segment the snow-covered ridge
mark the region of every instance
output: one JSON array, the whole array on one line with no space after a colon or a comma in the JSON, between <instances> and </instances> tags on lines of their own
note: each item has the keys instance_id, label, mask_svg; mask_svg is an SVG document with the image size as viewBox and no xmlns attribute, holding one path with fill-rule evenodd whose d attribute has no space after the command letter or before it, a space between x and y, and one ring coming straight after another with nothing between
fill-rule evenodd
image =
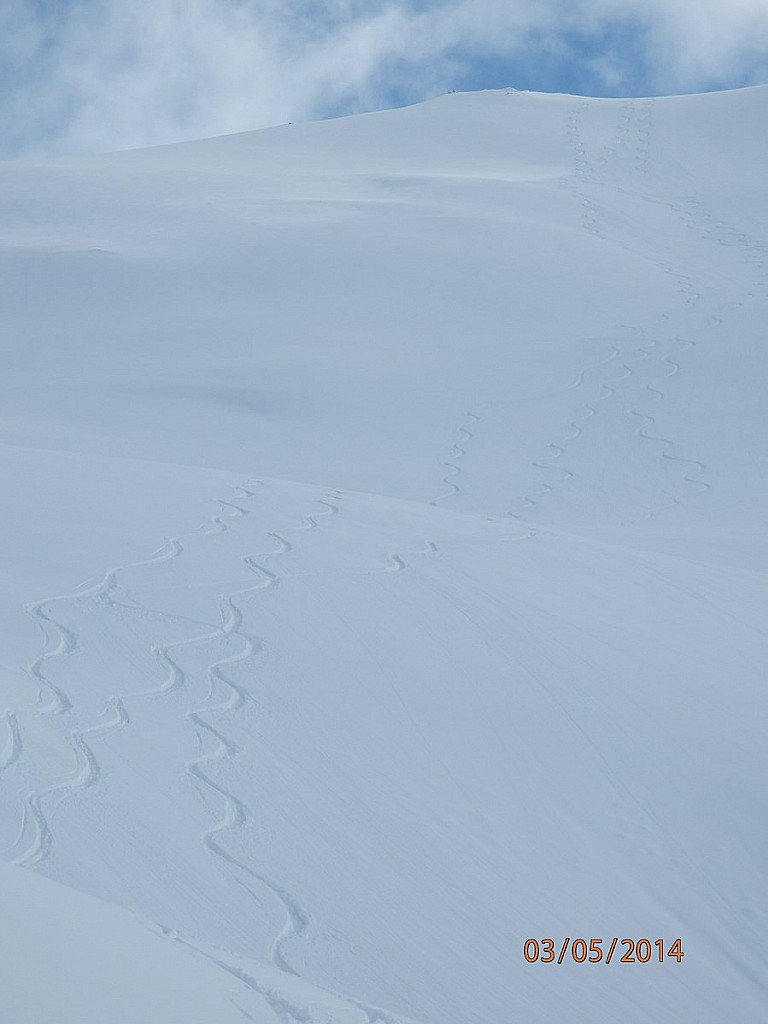
<instances>
[{"instance_id":1,"label":"snow-covered ridge","mask_svg":"<svg viewBox=\"0 0 768 1024\"><path fill-rule=\"evenodd\" d=\"M1 974L19 1022L41 1020L52 990L68 991L58 1021L120 1017L176 1024L215 1005L218 1020L485 1024L489 1021L759 1021L765 1004L764 731L768 551L763 526L768 474L764 401L768 288L765 87L704 96L610 101L504 91L450 96L408 109L121 154L0 165L0 249L4 350L0 426L4 495L0 600L0 841L12 934L34 945L46 926L26 909L38 881L53 914L71 914L75 939L119 942L151 959L160 943L167 982L132 998L125 959L100 965L78 1004L82 959L34 987L15 967ZM530 966L521 953L526 937L683 938L683 964ZM102 900L102 905L19 872L21 866ZM125 911L152 926L145 945Z\"/></svg>"}]
</instances>

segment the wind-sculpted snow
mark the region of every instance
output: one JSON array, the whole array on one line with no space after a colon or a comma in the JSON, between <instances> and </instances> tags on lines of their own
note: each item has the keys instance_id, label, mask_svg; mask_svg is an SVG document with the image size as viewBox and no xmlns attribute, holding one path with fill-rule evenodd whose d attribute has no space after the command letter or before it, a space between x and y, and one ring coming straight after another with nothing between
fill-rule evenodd
<instances>
[{"instance_id":1,"label":"wind-sculpted snow","mask_svg":"<svg viewBox=\"0 0 768 1024\"><path fill-rule=\"evenodd\" d=\"M699 97L607 101L507 92L448 97L401 111L107 157L0 166L1 291L10 352L0 382L0 458L8 501L0 541L0 850L23 877L71 916L71 948L58 959L18 900L7 899L9 951L40 945L39 986L21 969L0 975L19 1024L51 1018L46 985L61 987L61 1021L251 1019L263 1024L439 1024L763 1021L767 995L764 842L760 825L765 785L768 443L764 405L768 316L768 214L763 199L765 89ZM682 963L527 963L525 939L682 939ZM138 964L161 963L168 981L145 993L125 979L134 955ZM94 947L99 929L121 958L112 976ZM127 912L148 941L110 915Z\"/></svg>"}]
</instances>

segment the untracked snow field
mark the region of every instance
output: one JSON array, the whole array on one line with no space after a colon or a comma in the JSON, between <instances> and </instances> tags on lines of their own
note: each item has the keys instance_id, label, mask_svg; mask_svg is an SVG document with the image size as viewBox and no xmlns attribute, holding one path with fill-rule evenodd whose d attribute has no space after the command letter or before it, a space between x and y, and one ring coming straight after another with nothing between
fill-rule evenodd
<instances>
[{"instance_id":1,"label":"untracked snow field","mask_svg":"<svg viewBox=\"0 0 768 1024\"><path fill-rule=\"evenodd\" d=\"M453 95L405 109L119 154L0 164L0 501L0 1007L15 1024L554 1024L764 1023L768 1009L768 420L764 395L768 376L768 87L712 95L614 101L505 91ZM679 940L685 957L629 963L526 962L526 940Z\"/></svg>"}]
</instances>

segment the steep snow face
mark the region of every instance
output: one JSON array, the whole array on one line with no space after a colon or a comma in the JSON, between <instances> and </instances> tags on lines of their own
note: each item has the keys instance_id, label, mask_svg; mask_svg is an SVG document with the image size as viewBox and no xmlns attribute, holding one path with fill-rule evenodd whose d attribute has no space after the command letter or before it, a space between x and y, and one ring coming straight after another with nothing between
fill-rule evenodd
<instances>
[{"instance_id":1,"label":"steep snow face","mask_svg":"<svg viewBox=\"0 0 768 1024\"><path fill-rule=\"evenodd\" d=\"M67 992L66 1018L178 1022L204 1018L347 1024L486 1024L490 1021L762 1021L766 1002L766 667L768 443L762 384L768 369L768 205L764 190L766 88L703 96L620 101L502 92L452 96L403 110L104 157L0 165L0 251L5 373L0 380L0 437L5 529L0 537L0 848L5 859L114 905L121 911L10 869L1 875L13 931L47 962L68 940L27 909L39 888L86 957L96 934L115 955L115 975L101 961L87 986L75 954L32 986L23 970L0 968L20 1022L44 1019L52 992ZM683 962L527 964L526 938L682 939ZM117 967L135 955L160 965L145 990ZM146 936L125 911L155 928Z\"/></svg>"}]
</instances>

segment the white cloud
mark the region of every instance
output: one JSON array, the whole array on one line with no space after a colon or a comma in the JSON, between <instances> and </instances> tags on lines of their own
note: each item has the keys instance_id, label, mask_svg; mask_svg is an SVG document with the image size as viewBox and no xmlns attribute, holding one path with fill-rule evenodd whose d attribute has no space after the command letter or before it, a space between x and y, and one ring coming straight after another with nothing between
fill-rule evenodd
<instances>
[{"instance_id":1,"label":"white cloud","mask_svg":"<svg viewBox=\"0 0 768 1024\"><path fill-rule=\"evenodd\" d=\"M656 80L667 89L696 88L710 84L717 85L732 79L757 82L768 72L768 3L764 0L662 0L655 0L647 6L653 46L653 66Z\"/></svg>"},{"instance_id":2,"label":"white cloud","mask_svg":"<svg viewBox=\"0 0 768 1024\"><path fill-rule=\"evenodd\" d=\"M637 41L646 47L642 56L651 76L647 89L677 91L741 82L768 72L768 8L765 0L540 0L330 0L319 5L308 0L155 0L149 5L126 0L14 0L0 12L0 121L4 125L3 150L69 150L119 148L229 132L316 116L341 108L359 109L402 99L417 99L455 85L461 62L500 54L523 55L534 44L551 48L561 32L596 33L625 22L639 27ZM594 52L571 55L604 79L607 88L622 88L622 54Z\"/></svg>"}]
</instances>

